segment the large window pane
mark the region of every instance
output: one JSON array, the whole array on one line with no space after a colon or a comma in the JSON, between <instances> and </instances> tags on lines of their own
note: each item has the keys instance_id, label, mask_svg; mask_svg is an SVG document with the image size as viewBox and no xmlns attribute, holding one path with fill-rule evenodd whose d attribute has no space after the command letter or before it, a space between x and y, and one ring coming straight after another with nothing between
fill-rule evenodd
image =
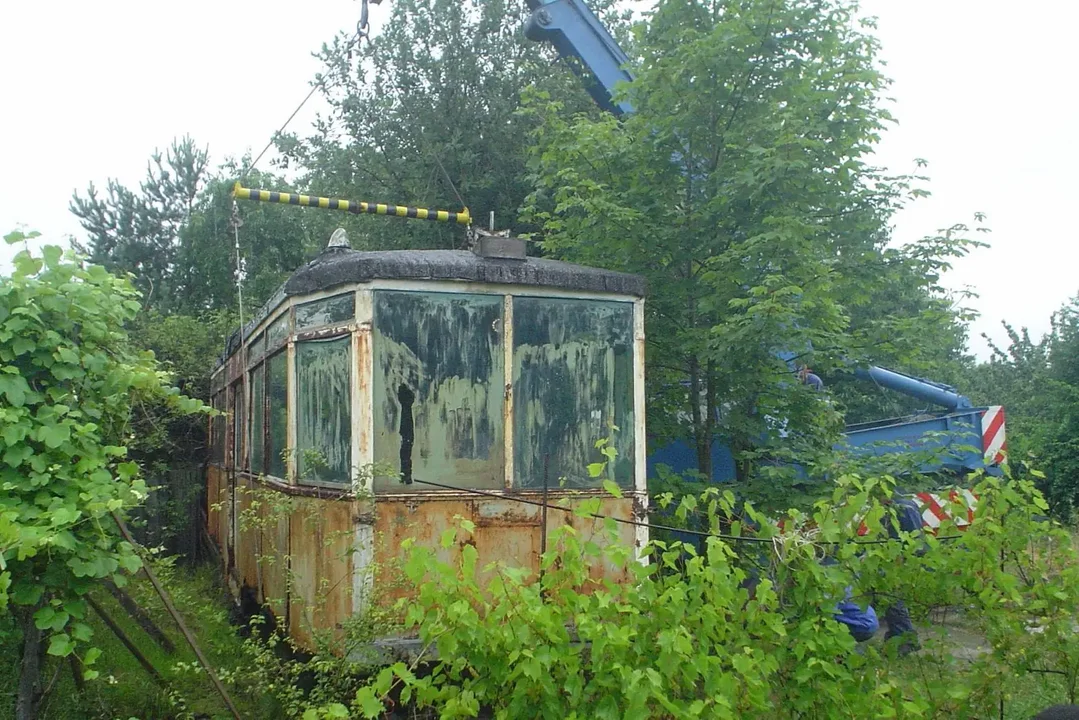
<instances>
[{"instance_id":1,"label":"large window pane","mask_svg":"<svg viewBox=\"0 0 1079 720\"><path fill-rule=\"evenodd\" d=\"M265 436L264 369L265 365L260 365L251 372L251 420L250 424L251 434L249 446L251 471L256 474L261 474L265 472L264 459Z\"/></svg>"},{"instance_id":2,"label":"large window pane","mask_svg":"<svg viewBox=\"0 0 1079 720\"><path fill-rule=\"evenodd\" d=\"M268 405L269 438L268 447L268 474L278 478L285 478L287 472L284 454L287 444L287 356L285 352L280 352L267 362L266 390Z\"/></svg>"},{"instance_id":3,"label":"large window pane","mask_svg":"<svg viewBox=\"0 0 1079 720\"><path fill-rule=\"evenodd\" d=\"M604 459L595 447L596 441L613 436L617 456L612 470L619 485L632 486L634 452L632 304L613 302L522 297L514 299L514 366L513 370L515 474L518 487L541 488L544 481L544 460L547 456L547 476L550 487L596 487L602 480L589 477L587 465Z\"/></svg>"},{"instance_id":4,"label":"large window pane","mask_svg":"<svg viewBox=\"0 0 1079 720\"><path fill-rule=\"evenodd\" d=\"M296 330L335 324L349 323L355 318L354 297L353 292L333 297L297 305L295 309Z\"/></svg>"},{"instance_id":5,"label":"large window pane","mask_svg":"<svg viewBox=\"0 0 1079 720\"><path fill-rule=\"evenodd\" d=\"M351 365L351 336L306 342L296 344L297 416L297 448L298 478L300 482L318 482L349 483L351 462L351 398L350 387Z\"/></svg>"},{"instance_id":6,"label":"large window pane","mask_svg":"<svg viewBox=\"0 0 1079 720\"><path fill-rule=\"evenodd\" d=\"M460 487L491 488L504 487L503 438L504 369L502 331L502 296L381 291L374 294L374 453L377 466L390 466L406 477ZM375 489L382 492L431 491L433 487L420 484L405 484L395 477L375 477Z\"/></svg>"}]
</instances>

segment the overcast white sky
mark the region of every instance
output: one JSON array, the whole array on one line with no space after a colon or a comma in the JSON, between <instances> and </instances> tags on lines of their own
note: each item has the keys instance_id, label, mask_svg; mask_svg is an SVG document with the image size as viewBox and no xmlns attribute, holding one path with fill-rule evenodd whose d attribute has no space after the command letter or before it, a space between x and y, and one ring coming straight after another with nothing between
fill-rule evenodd
<instances>
[{"instance_id":1,"label":"overcast white sky","mask_svg":"<svg viewBox=\"0 0 1079 720\"><path fill-rule=\"evenodd\" d=\"M115 0L93 3L67 1L48 4L5 2L0 9L0 235L22 225L56 241L81 230L67 208L72 191L115 177L131 185L142 179L149 154L186 132L209 147L214 161L262 147L303 96L319 66L310 54L339 30L354 27L360 6L353 0L324 0L308 6L274 0L253 4L229 0L189 0L183 4ZM1065 0L1031 0L1020 5L982 0L863 0L864 10L879 17L886 71L895 81L893 111L901 123L886 136L878 154L879 162L897 172L912 170L915 157L928 159L933 196L902 213L896 223L896 240L905 242L986 212L992 246L959 263L947 281L951 287L972 287L981 297L973 303L983 316L973 327L972 348L984 358L983 330L999 341L1001 319L1044 332L1050 313L1079 291L1079 237L1068 209L1079 195L1079 105L1074 32L1079 23L1079 5ZM392 12L392 0L370 9L375 27ZM317 106L313 101L293 123L298 130L310 121ZM0 245L0 269L5 268L15 249Z\"/></svg>"}]
</instances>

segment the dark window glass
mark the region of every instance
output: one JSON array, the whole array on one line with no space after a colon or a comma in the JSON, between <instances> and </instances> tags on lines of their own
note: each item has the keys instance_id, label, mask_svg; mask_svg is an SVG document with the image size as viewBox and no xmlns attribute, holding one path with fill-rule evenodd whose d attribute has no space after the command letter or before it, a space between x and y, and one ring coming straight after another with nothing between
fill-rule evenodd
<instances>
[{"instance_id":1,"label":"dark window glass","mask_svg":"<svg viewBox=\"0 0 1079 720\"><path fill-rule=\"evenodd\" d=\"M355 319L354 294L350 293L301 304L295 306L295 317L297 330L335 324L345 324Z\"/></svg>"},{"instance_id":2,"label":"dark window glass","mask_svg":"<svg viewBox=\"0 0 1079 720\"><path fill-rule=\"evenodd\" d=\"M610 469L619 485L632 487L634 471L633 362L632 303L601 301L519 297L514 299L514 365L513 369L515 474L517 486L530 488L543 487L545 455L549 485L582 488L598 486L603 481L589 476L587 465L605 460L596 447L596 441L611 437L618 456Z\"/></svg>"},{"instance_id":3,"label":"dark window glass","mask_svg":"<svg viewBox=\"0 0 1079 720\"><path fill-rule=\"evenodd\" d=\"M351 394L350 389L351 367L351 335L332 339L300 342L296 344L297 447L296 451L299 482L349 483L351 478Z\"/></svg>"},{"instance_id":4,"label":"dark window glass","mask_svg":"<svg viewBox=\"0 0 1079 720\"><path fill-rule=\"evenodd\" d=\"M268 405L269 438L268 449L268 473L275 477L285 479L287 474L287 467L284 453L287 445L287 356L285 352L280 352L268 360L267 365L266 389Z\"/></svg>"},{"instance_id":5,"label":"dark window glass","mask_svg":"<svg viewBox=\"0 0 1079 720\"><path fill-rule=\"evenodd\" d=\"M374 454L376 465L375 489L382 492L431 491L432 486L402 483L398 477L378 476L377 467L392 467L403 476L461 487L504 488L503 406L505 385L502 322L503 300L501 296L381 291L374 293Z\"/></svg>"},{"instance_id":6,"label":"dark window glass","mask_svg":"<svg viewBox=\"0 0 1079 720\"><path fill-rule=\"evenodd\" d=\"M248 353L248 361L252 362L262 357L265 353L266 347L264 333L260 333L250 342Z\"/></svg>"},{"instance_id":7,"label":"dark window glass","mask_svg":"<svg viewBox=\"0 0 1079 720\"><path fill-rule=\"evenodd\" d=\"M244 465L242 453L242 443L244 432L244 398L242 381L233 384L230 394L232 399L232 407L233 431L231 453L232 468L242 469Z\"/></svg>"},{"instance_id":8,"label":"dark window glass","mask_svg":"<svg viewBox=\"0 0 1079 720\"><path fill-rule=\"evenodd\" d=\"M286 312L272 323L266 331L266 349L271 352L281 345L287 338L289 331L289 313Z\"/></svg>"},{"instance_id":9,"label":"dark window glass","mask_svg":"<svg viewBox=\"0 0 1079 720\"><path fill-rule=\"evenodd\" d=\"M251 432L250 445L250 468L253 473L260 474L265 473L264 460L265 436L264 369L265 365L260 365L251 372L251 420L250 424Z\"/></svg>"}]
</instances>

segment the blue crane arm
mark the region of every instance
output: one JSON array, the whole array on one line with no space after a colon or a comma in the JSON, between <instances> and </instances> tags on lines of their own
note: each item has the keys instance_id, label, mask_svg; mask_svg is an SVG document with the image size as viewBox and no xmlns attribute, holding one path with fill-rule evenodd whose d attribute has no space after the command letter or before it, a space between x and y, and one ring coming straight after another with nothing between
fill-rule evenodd
<instances>
[{"instance_id":1,"label":"blue crane arm","mask_svg":"<svg viewBox=\"0 0 1079 720\"><path fill-rule=\"evenodd\" d=\"M949 410L956 410L972 407L971 400L960 394L954 387L941 383L908 375L879 367L872 366L868 368L855 370L857 376L870 380L883 387L944 407Z\"/></svg>"},{"instance_id":2,"label":"blue crane arm","mask_svg":"<svg viewBox=\"0 0 1079 720\"><path fill-rule=\"evenodd\" d=\"M601 107L617 115L633 113L633 106L625 101L615 102L613 98L618 83L632 81L633 76L626 68L628 57L606 28L582 0L527 0L527 4L533 12L525 27L525 34L530 40L550 42L562 57L576 57L588 70L592 77L586 80L588 92Z\"/></svg>"}]
</instances>

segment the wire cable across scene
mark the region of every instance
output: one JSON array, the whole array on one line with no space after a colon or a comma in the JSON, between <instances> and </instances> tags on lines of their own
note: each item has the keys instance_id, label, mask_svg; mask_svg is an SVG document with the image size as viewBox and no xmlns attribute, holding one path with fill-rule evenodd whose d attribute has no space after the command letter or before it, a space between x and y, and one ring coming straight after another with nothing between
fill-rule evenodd
<instances>
[{"instance_id":1,"label":"wire cable across scene","mask_svg":"<svg viewBox=\"0 0 1079 720\"><path fill-rule=\"evenodd\" d=\"M639 527L677 532L702 537L714 537L726 541L751 543L770 544L774 543L774 538L763 538L716 533L675 527L663 524L644 522L589 512L587 516L602 520L611 520L623 524ZM506 499L523 504L570 513L575 513L574 508L546 503L517 496L470 488L465 488L413 478L411 482L447 490L462 492L499 499ZM864 540L849 539L842 541L824 541L814 544L836 546L847 544L862 545L883 544L899 540L897 538L880 538L882 539ZM960 535L938 536L936 540L952 540L962 538L961 534Z\"/></svg>"}]
</instances>

